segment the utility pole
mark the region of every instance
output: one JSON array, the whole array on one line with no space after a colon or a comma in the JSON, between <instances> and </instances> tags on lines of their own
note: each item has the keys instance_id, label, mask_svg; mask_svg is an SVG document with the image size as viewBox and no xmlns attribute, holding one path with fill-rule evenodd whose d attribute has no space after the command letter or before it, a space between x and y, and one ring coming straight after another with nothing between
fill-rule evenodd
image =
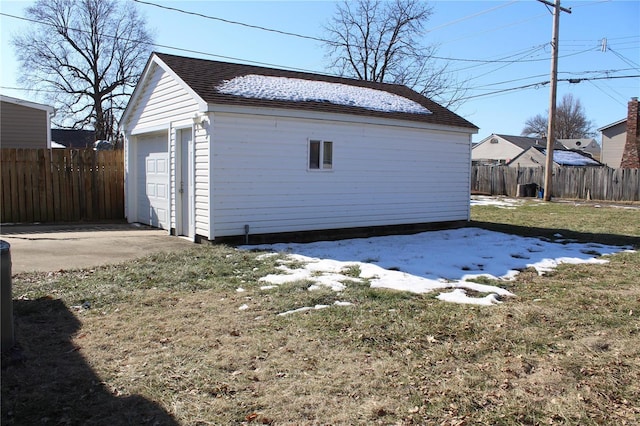
<instances>
[{"instance_id":1,"label":"utility pole","mask_svg":"<svg viewBox=\"0 0 640 426\"><path fill-rule=\"evenodd\" d=\"M544 201L551 201L553 166L553 153L555 141L555 128L557 81L558 47L559 43L559 30L560 12L563 11L567 13L571 13L571 9L564 8L560 6L560 0L555 0L555 3L545 0L537 0L548 6L553 7L553 15L552 54L550 84L550 95L546 153L544 191Z\"/></svg>"}]
</instances>

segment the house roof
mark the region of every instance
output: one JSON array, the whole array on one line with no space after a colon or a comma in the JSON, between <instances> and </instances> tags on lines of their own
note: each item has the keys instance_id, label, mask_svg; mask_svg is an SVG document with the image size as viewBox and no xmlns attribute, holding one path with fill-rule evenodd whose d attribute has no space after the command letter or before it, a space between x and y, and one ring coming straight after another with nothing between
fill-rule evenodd
<instances>
[{"instance_id":1,"label":"house roof","mask_svg":"<svg viewBox=\"0 0 640 426\"><path fill-rule=\"evenodd\" d=\"M531 147L546 147L546 138L538 138L521 136L505 135L499 134L495 134L495 136L498 136L512 143L522 149L525 150ZM554 149L565 149L565 146L560 143L557 140L554 145Z\"/></svg>"},{"instance_id":2,"label":"house roof","mask_svg":"<svg viewBox=\"0 0 640 426\"><path fill-rule=\"evenodd\" d=\"M395 119L414 121L424 123L466 128L475 132L478 128L470 122L449 110L403 85L373 82L332 76L248 65L185 57L160 53L153 53L151 60L155 57L167 66L199 96L208 104L262 107L291 109ZM345 87L336 85L345 85L351 88L365 88L385 92L405 98L418 104L429 111L423 113L392 110L384 110L362 107L355 103L340 103L319 99L294 99L290 97L257 97L230 90L225 90L223 85L239 77L264 76L316 82L333 83L345 97ZM258 81L274 81L279 79L263 80Z\"/></svg>"},{"instance_id":3,"label":"house roof","mask_svg":"<svg viewBox=\"0 0 640 426\"><path fill-rule=\"evenodd\" d=\"M46 111L50 113L54 113L54 108L50 106L34 102L16 98L4 95L0 95L0 101L5 102L12 103L18 105Z\"/></svg>"},{"instance_id":4,"label":"house roof","mask_svg":"<svg viewBox=\"0 0 640 426\"><path fill-rule=\"evenodd\" d=\"M595 139L591 138L575 138L573 139L559 139L558 142L565 146L567 149L600 152L600 147Z\"/></svg>"},{"instance_id":5,"label":"house roof","mask_svg":"<svg viewBox=\"0 0 640 426\"><path fill-rule=\"evenodd\" d=\"M554 148L553 155L553 162L562 166L602 166L602 163L599 162L579 151L571 150L555 150ZM546 149L540 149L541 153L546 156Z\"/></svg>"},{"instance_id":6,"label":"house roof","mask_svg":"<svg viewBox=\"0 0 640 426\"><path fill-rule=\"evenodd\" d=\"M83 130L61 129L51 129L51 139L56 142L61 144L69 148L81 148L92 147L95 140L95 130Z\"/></svg>"},{"instance_id":7,"label":"house roof","mask_svg":"<svg viewBox=\"0 0 640 426\"><path fill-rule=\"evenodd\" d=\"M623 118L623 119L617 121L604 126L597 129L597 131L602 131L607 129L618 125L626 122L627 120L627 118Z\"/></svg>"},{"instance_id":8,"label":"house roof","mask_svg":"<svg viewBox=\"0 0 640 426\"><path fill-rule=\"evenodd\" d=\"M553 163L560 166L602 166L603 164L593 159L593 158L579 150L554 149L553 154ZM543 166L546 155L546 148L533 146L522 152L512 160L508 164L517 164L521 158L529 156L532 161Z\"/></svg>"}]
</instances>

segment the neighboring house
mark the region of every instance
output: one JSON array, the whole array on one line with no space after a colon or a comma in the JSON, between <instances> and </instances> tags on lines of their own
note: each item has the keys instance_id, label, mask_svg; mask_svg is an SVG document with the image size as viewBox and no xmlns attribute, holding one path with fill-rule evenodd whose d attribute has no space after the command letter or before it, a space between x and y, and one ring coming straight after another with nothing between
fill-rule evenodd
<instances>
[{"instance_id":1,"label":"neighboring house","mask_svg":"<svg viewBox=\"0 0 640 426\"><path fill-rule=\"evenodd\" d=\"M626 141L626 119L623 119L598 129L602 135L601 139L602 145L601 161L608 166L614 168L619 168L622 160L622 155Z\"/></svg>"},{"instance_id":2,"label":"neighboring house","mask_svg":"<svg viewBox=\"0 0 640 426\"><path fill-rule=\"evenodd\" d=\"M627 118L620 120L598 129L602 135L602 148L601 161L608 166L614 168L640 168L640 129L638 125L639 117L638 102L638 98L632 98L628 105L628 109Z\"/></svg>"},{"instance_id":3,"label":"neighboring house","mask_svg":"<svg viewBox=\"0 0 640 426\"><path fill-rule=\"evenodd\" d=\"M53 108L49 106L3 95L0 95L0 148L51 148L51 132L50 119L54 112Z\"/></svg>"},{"instance_id":4,"label":"neighboring house","mask_svg":"<svg viewBox=\"0 0 640 426\"><path fill-rule=\"evenodd\" d=\"M528 137L497 134L492 134L473 146L472 153L472 161L474 165L504 165L509 164L512 160L520 155L525 151L533 147L546 148L546 139ZM565 147L556 141L553 149L565 149Z\"/></svg>"},{"instance_id":5,"label":"neighboring house","mask_svg":"<svg viewBox=\"0 0 640 426\"><path fill-rule=\"evenodd\" d=\"M60 129L51 129L52 140L68 148L91 148L94 146L95 138L95 130L82 130Z\"/></svg>"},{"instance_id":6,"label":"neighboring house","mask_svg":"<svg viewBox=\"0 0 640 426\"><path fill-rule=\"evenodd\" d=\"M604 165L579 150L574 150L554 149L553 154L553 163L555 167L600 167ZM544 167L546 162L546 148L538 147L531 147L524 151L508 163L508 167Z\"/></svg>"},{"instance_id":7,"label":"neighboring house","mask_svg":"<svg viewBox=\"0 0 640 426\"><path fill-rule=\"evenodd\" d=\"M558 143L559 143L569 150L579 151L583 152L587 154L594 159L599 160L601 155L601 147L595 139L591 138L578 138L574 139L558 139Z\"/></svg>"},{"instance_id":8,"label":"neighboring house","mask_svg":"<svg viewBox=\"0 0 640 426\"><path fill-rule=\"evenodd\" d=\"M145 223L197 241L235 237L276 234L317 230L329 238L335 230L359 228L363 231L393 230L469 220L470 155L471 135L477 132L477 126L404 86L153 53L119 123L125 136L126 214L128 221Z\"/></svg>"}]
</instances>

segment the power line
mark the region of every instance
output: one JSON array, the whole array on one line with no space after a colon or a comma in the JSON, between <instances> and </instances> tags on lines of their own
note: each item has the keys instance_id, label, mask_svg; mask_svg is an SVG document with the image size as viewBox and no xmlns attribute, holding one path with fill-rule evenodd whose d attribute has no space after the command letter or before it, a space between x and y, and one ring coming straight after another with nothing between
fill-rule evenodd
<instances>
[{"instance_id":1,"label":"power line","mask_svg":"<svg viewBox=\"0 0 640 426\"><path fill-rule=\"evenodd\" d=\"M476 37L477 35L484 34L497 31L506 28L516 25L519 25L524 23L547 15L542 14L541 15L537 15L518 21L514 22L498 27L494 27L480 32L468 34L462 37L441 43L441 45L445 44L452 43L467 39L467 38Z\"/></svg>"},{"instance_id":2,"label":"power line","mask_svg":"<svg viewBox=\"0 0 640 426\"><path fill-rule=\"evenodd\" d=\"M159 48L200 55L245 63L304 72L319 73L323 73L315 70L286 66L270 63L223 55L197 50L183 48L156 43L150 43L145 41L135 40L120 37L120 39L127 41L147 44ZM433 56L431 57L434 59L451 61L468 62L477 63L482 65L496 63L516 63L537 62L545 60L543 59L507 60L508 56L492 60L474 59ZM0 12L0 15L28 22L55 27L53 24L32 19ZM546 45L534 46L530 55ZM70 30L87 33L87 30L75 28L69 28ZM116 38L115 36L108 34L101 34L110 38ZM470 67L448 72L456 72L474 67ZM146 4L153 4L140 0L134 0ZM585 51L574 54L564 56L571 56L581 53ZM164 5L158 7L167 8ZM515 56L520 53L516 53L511 56Z\"/></svg>"},{"instance_id":3,"label":"power line","mask_svg":"<svg viewBox=\"0 0 640 426\"><path fill-rule=\"evenodd\" d=\"M329 42L328 40L317 37L300 34L256 25L249 24L245 23L212 16L196 12L187 11L182 9L161 5L154 3L141 0L133 0L134 2L152 6L184 14L200 17L206 19L218 21L226 23L269 32L277 33L283 35L324 42Z\"/></svg>"},{"instance_id":4,"label":"power line","mask_svg":"<svg viewBox=\"0 0 640 426\"><path fill-rule=\"evenodd\" d=\"M318 71L285 66L206 52L155 43L144 42L130 39L122 38L127 41L147 44L155 47L235 61L298 71L318 73ZM535 46L524 52L518 52L508 56L492 60L432 56L436 59L452 61L469 62L479 64L464 68L457 71L494 63L513 64L518 63L539 62L547 59L522 59L508 60L509 57L530 55L547 46L548 42L542 45ZM151 5L192 15L201 16L208 19L213 19L263 30L319 41L325 41L320 38L271 29L209 16L196 13L183 11L179 9L155 4L141 0L133 0L139 3ZM545 85L550 82L539 82L468 97L463 100L486 96ZM634 78L638 76L609 76L597 78L571 78L558 80L573 83L601 79L624 78ZM0 12L0 15L29 22L55 27L55 25L48 23ZM483 87L487 87L534 78L540 76L534 76L489 84L469 90L477 90ZM608 73L628 70L629 69L619 70L585 71L577 73ZM591 48L563 56L563 57L574 56L593 50L595 48ZM44 92L44 90L38 90L6 87L3 89L14 90L30 90ZM70 30L88 33L88 31L69 27ZM478 14L486 13L498 8L494 7ZM636 38L636 36L618 37L618 39ZM116 38L112 35L102 34L107 37ZM471 18L479 14L466 17Z\"/></svg>"},{"instance_id":5,"label":"power line","mask_svg":"<svg viewBox=\"0 0 640 426\"><path fill-rule=\"evenodd\" d=\"M427 31L427 33L433 32L445 27L459 23L469 19L471 19L482 15L511 5L517 3L517 0L512 0L510 2L496 6L492 8L481 11L449 22L438 26Z\"/></svg>"},{"instance_id":6,"label":"power line","mask_svg":"<svg viewBox=\"0 0 640 426\"><path fill-rule=\"evenodd\" d=\"M537 88L548 85L551 81L547 80L546 81L542 81L519 86L516 87L503 89L487 93L474 95L461 98L461 101L487 96L525 89L533 87ZM623 79L630 78L640 78L640 75L628 75L624 76L613 76L597 77L575 78L565 78L556 80L559 82L567 82L572 84L576 84L585 81L589 82L593 81L602 80Z\"/></svg>"},{"instance_id":7,"label":"power line","mask_svg":"<svg viewBox=\"0 0 640 426\"><path fill-rule=\"evenodd\" d=\"M640 70L640 65L632 60L627 58L623 55L618 52L617 52L609 47L608 48L609 52L610 51L616 56L624 62L629 65L633 67L637 70Z\"/></svg>"},{"instance_id":8,"label":"power line","mask_svg":"<svg viewBox=\"0 0 640 426\"><path fill-rule=\"evenodd\" d=\"M621 97L622 99L626 99L626 97L613 89L610 87L608 87L608 91L601 88L593 82L592 81L588 81L588 83L592 85L595 88L610 98L614 101L623 106L626 106L626 102L620 100L620 99ZM620 98L615 98L616 97L612 96L610 92L615 92Z\"/></svg>"},{"instance_id":9,"label":"power line","mask_svg":"<svg viewBox=\"0 0 640 426\"><path fill-rule=\"evenodd\" d=\"M174 7L166 6L142 0L132 0L138 3L157 7L163 9L194 16L249 28L256 29L288 36L291 36L326 43L334 43L333 41L323 38L285 31L241 22L204 14L197 12L192 12ZM428 33L449 25L484 14L517 2L514 0L509 3L488 9L439 26L433 29L425 31ZM499 60L493 60L473 59L432 56L433 59L466 62L479 62L483 63L498 62L502 62ZM364 48L361 46L355 46L359 48ZM531 60L535 62L540 60ZM509 63L512 61L504 61Z\"/></svg>"},{"instance_id":10,"label":"power line","mask_svg":"<svg viewBox=\"0 0 640 426\"><path fill-rule=\"evenodd\" d=\"M227 19L201 13L158 4L143 0L134 0L135 2L171 11L226 23L264 31L271 32L283 35L318 41L325 43L333 43L332 41L324 38L286 31ZM435 31L444 27L458 23L462 21L476 17L516 3L516 0L513 0L507 3L446 23L427 31L427 33ZM442 60L464 62L489 63L497 63L501 62L508 63L514 63L514 61L500 60L502 59L494 60L476 59L432 56L433 59ZM548 60L547 59L535 59L521 60L516 62L538 62ZM560 58L568 57L573 55L565 55ZM582 51L574 54L584 53L586 51ZM519 21L513 24L519 23L524 21Z\"/></svg>"},{"instance_id":11,"label":"power line","mask_svg":"<svg viewBox=\"0 0 640 426\"><path fill-rule=\"evenodd\" d=\"M228 56L190 49L181 48L157 43L131 39L107 34L100 34L103 36L110 38L118 38L121 40L149 45L159 48L169 49L177 51L230 60L270 67L304 72L319 73L318 71L311 70L263 62ZM55 28L56 25L28 18L12 15L0 11L0 15L16 19L43 25L51 26ZM80 32L89 33L89 31L76 28L68 27L69 30Z\"/></svg>"}]
</instances>

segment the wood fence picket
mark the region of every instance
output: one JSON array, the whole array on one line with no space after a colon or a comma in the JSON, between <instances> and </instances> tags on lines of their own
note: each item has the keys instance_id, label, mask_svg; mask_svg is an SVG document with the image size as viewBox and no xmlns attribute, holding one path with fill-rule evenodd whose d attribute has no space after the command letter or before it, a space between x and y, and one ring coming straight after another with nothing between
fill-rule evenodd
<instances>
[{"instance_id":1,"label":"wood fence picket","mask_svg":"<svg viewBox=\"0 0 640 426\"><path fill-rule=\"evenodd\" d=\"M563 167L554 169L552 180L552 196L557 198L576 199L588 199L604 201L640 201L640 169L613 169L605 167ZM471 177L471 192L493 195L516 196L518 185L534 183L540 187L544 187L544 168L536 167L518 168L505 166L472 166Z\"/></svg>"},{"instance_id":2,"label":"wood fence picket","mask_svg":"<svg viewBox=\"0 0 640 426\"><path fill-rule=\"evenodd\" d=\"M90 149L0 149L1 180L0 185L0 223L17 223L115 220L124 219L124 158L122 150L110 151L94 151Z\"/></svg>"}]
</instances>

